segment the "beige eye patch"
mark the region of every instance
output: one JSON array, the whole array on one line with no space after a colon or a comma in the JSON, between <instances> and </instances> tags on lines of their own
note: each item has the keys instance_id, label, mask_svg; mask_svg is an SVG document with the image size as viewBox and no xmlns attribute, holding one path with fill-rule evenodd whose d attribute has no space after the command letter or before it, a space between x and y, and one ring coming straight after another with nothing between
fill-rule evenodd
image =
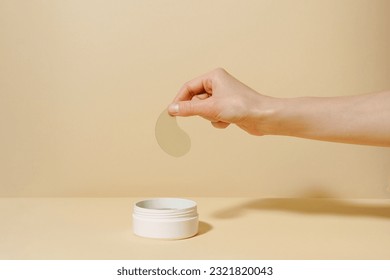
<instances>
[{"instance_id":1,"label":"beige eye patch","mask_svg":"<svg viewBox=\"0 0 390 280\"><path fill-rule=\"evenodd\" d=\"M170 155L175 157L179 157L184 155L189 152L191 146L191 142L190 138L187 133L182 130L177 123L176 117L169 115L168 111L164 110L160 115L156 122L155 131L155 136L157 141L159 145L164 151Z\"/></svg>"}]
</instances>

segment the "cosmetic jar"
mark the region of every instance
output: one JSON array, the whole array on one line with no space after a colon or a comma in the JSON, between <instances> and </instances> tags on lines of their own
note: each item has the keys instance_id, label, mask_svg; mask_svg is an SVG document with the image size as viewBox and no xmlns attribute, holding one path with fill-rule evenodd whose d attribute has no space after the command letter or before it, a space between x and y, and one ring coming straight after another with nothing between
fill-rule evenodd
<instances>
[{"instance_id":1,"label":"cosmetic jar","mask_svg":"<svg viewBox=\"0 0 390 280\"><path fill-rule=\"evenodd\" d=\"M145 200L135 203L133 210L133 231L136 235L149 238L168 239L182 239L191 237L197 234L198 230L198 222L197 203L191 200L178 198L157 198L155 199Z\"/></svg>"}]
</instances>

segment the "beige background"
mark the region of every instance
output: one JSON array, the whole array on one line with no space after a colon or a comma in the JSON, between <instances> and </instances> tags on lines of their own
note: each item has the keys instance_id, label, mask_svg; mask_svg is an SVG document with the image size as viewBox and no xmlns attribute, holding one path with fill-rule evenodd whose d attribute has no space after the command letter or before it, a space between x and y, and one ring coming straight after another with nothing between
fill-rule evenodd
<instances>
[{"instance_id":1,"label":"beige background","mask_svg":"<svg viewBox=\"0 0 390 280\"><path fill-rule=\"evenodd\" d=\"M308 196L362 198L390 198L390 149L319 142L282 137L251 137L233 126L221 132L199 118L180 119L179 124L192 138L192 150L182 158L171 157L161 150L154 137L154 125L160 113L169 103L182 83L217 66L221 66L253 88L265 94L281 97L349 95L389 89L390 57L390 0L270 1L226 1L140 1L7 1L0 1L0 196Z\"/></svg>"}]
</instances>

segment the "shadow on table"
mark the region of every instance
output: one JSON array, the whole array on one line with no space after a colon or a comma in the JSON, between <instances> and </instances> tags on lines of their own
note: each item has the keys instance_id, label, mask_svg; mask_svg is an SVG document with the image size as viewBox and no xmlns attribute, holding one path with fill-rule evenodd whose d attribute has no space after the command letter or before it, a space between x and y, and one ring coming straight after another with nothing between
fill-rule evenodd
<instances>
[{"instance_id":1,"label":"shadow on table","mask_svg":"<svg viewBox=\"0 0 390 280\"><path fill-rule=\"evenodd\" d=\"M212 230L213 228L214 227L210 224L203 221L199 221L199 225L198 232L196 236L200 236L205 234Z\"/></svg>"},{"instance_id":2,"label":"shadow on table","mask_svg":"<svg viewBox=\"0 0 390 280\"><path fill-rule=\"evenodd\" d=\"M331 215L340 216L363 217L372 217L377 218L390 219L390 202L382 202L380 204L367 200L363 202L349 200L320 198L309 198L275 198L255 199L236 205L222 209L214 213L213 217L220 219L226 219L237 218L246 214L247 211L269 211L292 212L309 215Z\"/></svg>"}]
</instances>

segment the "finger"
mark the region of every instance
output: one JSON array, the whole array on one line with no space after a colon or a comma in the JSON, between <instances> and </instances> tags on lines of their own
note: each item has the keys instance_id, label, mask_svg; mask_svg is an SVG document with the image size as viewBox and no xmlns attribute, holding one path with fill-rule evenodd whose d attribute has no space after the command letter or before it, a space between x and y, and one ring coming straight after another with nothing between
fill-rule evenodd
<instances>
[{"instance_id":1,"label":"finger","mask_svg":"<svg viewBox=\"0 0 390 280\"><path fill-rule=\"evenodd\" d=\"M168 113L174 116L193 116L197 115L208 118L210 114L210 105L207 98L204 100L197 100L181 101L174 103L170 104L168 108Z\"/></svg>"},{"instance_id":2,"label":"finger","mask_svg":"<svg viewBox=\"0 0 390 280\"><path fill-rule=\"evenodd\" d=\"M204 75L203 75L189 81L182 86L173 101L174 102L190 100L195 96L207 93L205 94L211 95L212 93L212 80L209 73Z\"/></svg>"},{"instance_id":3,"label":"finger","mask_svg":"<svg viewBox=\"0 0 390 280\"><path fill-rule=\"evenodd\" d=\"M214 127L219 129L223 129L229 126L230 124L231 123L221 122L223 121L219 121L217 122L211 122L211 123Z\"/></svg>"},{"instance_id":4,"label":"finger","mask_svg":"<svg viewBox=\"0 0 390 280\"><path fill-rule=\"evenodd\" d=\"M192 100L203 100L210 97L211 95L207 93L201 93L203 94L198 94L194 96L193 96Z\"/></svg>"}]
</instances>

